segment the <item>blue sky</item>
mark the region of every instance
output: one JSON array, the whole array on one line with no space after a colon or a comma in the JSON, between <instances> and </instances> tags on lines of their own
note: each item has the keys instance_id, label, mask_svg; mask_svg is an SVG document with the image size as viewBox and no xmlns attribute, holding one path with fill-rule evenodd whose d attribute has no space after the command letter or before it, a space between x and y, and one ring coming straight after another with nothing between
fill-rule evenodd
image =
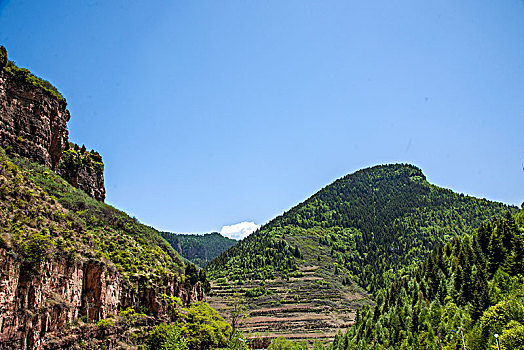
<instances>
[{"instance_id":1,"label":"blue sky","mask_svg":"<svg viewBox=\"0 0 524 350\"><path fill-rule=\"evenodd\" d=\"M518 205L524 200L524 2L516 0L494 1L241 1L0 1L0 42L7 47L10 59L56 85L68 101L72 117L69 123L70 140L101 152L106 165L107 202L160 229L181 232L208 232L245 221L263 224L345 174L380 163L408 162L421 167L430 182L463 193Z\"/></svg>"}]
</instances>

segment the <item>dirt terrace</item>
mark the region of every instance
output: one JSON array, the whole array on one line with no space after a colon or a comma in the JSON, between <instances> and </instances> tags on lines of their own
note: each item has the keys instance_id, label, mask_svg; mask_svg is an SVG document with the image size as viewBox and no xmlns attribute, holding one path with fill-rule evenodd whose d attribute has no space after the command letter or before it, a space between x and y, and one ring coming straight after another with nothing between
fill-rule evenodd
<instances>
[{"instance_id":1,"label":"dirt terrace","mask_svg":"<svg viewBox=\"0 0 524 350\"><path fill-rule=\"evenodd\" d=\"M320 266L307 266L300 269L303 275L286 280L278 279L266 281L252 281L248 284L238 285L225 282L221 285L212 282L212 293L207 299L210 305L218 311L224 318L231 321L230 314L231 304L228 300L241 298L248 308L249 316L241 322L239 329L253 339L267 346L272 339L281 336L294 340L305 340L311 343L316 339L326 342L331 341L339 329L346 330L354 321L357 309L370 302L368 297L357 288L344 286L338 282L336 276L329 275L329 270ZM252 298L245 297L245 291L257 287L263 287L268 294Z\"/></svg>"}]
</instances>

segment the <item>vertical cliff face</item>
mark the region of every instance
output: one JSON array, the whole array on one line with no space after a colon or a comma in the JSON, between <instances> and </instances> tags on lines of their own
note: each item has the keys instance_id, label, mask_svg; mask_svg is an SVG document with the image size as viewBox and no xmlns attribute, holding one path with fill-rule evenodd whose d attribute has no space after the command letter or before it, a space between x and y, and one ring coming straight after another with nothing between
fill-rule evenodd
<instances>
[{"instance_id":1,"label":"vertical cliff face","mask_svg":"<svg viewBox=\"0 0 524 350\"><path fill-rule=\"evenodd\" d=\"M164 317L168 307L164 295L180 297L185 304L205 298L200 282L193 282L180 276L184 267L181 259L167 244L153 228L142 225L135 219L101 202L92 201L86 194L74 190L69 184L81 189L90 196L103 202L105 195L102 158L98 153L68 142L67 123L70 117L65 100L52 85L9 63L4 47L0 46L0 156L0 349L59 349L84 348L80 342L96 335L110 349L115 347L120 335L115 328L109 334L95 323L100 320L120 317L117 312L131 308L140 312L153 324ZM22 160L19 156L31 159L48 168Z\"/></svg>"},{"instance_id":2,"label":"vertical cliff face","mask_svg":"<svg viewBox=\"0 0 524 350\"><path fill-rule=\"evenodd\" d=\"M0 349L38 349L44 346L48 339L79 317L85 317L87 322L96 322L105 318L114 317L118 311L129 307L146 310L152 315L161 315L166 311L161 294L179 296L186 304L198 300L203 300L204 294L200 284L192 285L181 283L176 277L169 280L162 286L155 288L143 286L132 286L124 281L116 269L100 262L90 261L46 260L39 265L38 272L27 272L22 261L7 250L0 247Z\"/></svg>"},{"instance_id":3,"label":"vertical cliff face","mask_svg":"<svg viewBox=\"0 0 524 350\"><path fill-rule=\"evenodd\" d=\"M103 170L99 170L95 168L87 166L84 166L70 172L64 171L60 168L57 172L66 180L72 185L86 192L90 196L100 201L105 201L105 188L104 183Z\"/></svg>"},{"instance_id":4,"label":"vertical cliff face","mask_svg":"<svg viewBox=\"0 0 524 350\"><path fill-rule=\"evenodd\" d=\"M68 136L67 123L70 118L70 114L66 107L66 101L51 84L32 75L28 70L19 68L8 62L5 49L2 45L0 49L0 146L10 154L30 158L56 171L75 187L83 190L97 200L104 201L105 193L103 167L92 167L88 164L79 164L75 167L60 167L64 152L68 147Z\"/></svg>"},{"instance_id":5,"label":"vertical cliff face","mask_svg":"<svg viewBox=\"0 0 524 350\"><path fill-rule=\"evenodd\" d=\"M45 90L16 79L4 69L0 69L0 145L11 153L31 158L40 163L55 170L68 141L67 121L71 118L64 102L49 94Z\"/></svg>"}]
</instances>

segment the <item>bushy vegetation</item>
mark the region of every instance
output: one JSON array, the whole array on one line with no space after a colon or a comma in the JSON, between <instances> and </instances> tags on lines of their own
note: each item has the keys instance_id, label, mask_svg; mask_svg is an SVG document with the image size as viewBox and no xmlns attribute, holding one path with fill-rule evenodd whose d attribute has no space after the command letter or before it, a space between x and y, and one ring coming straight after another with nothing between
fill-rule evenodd
<instances>
[{"instance_id":1,"label":"bushy vegetation","mask_svg":"<svg viewBox=\"0 0 524 350\"><path fill-rule=\"evenodd\" d=\"M449 190L437 187L428 183L420 169L410 165L397 164L379 166L359 171L336 181L308 199L272 221L225 252L207 266L208 274L214 278L226 277L231 281L241 281L257 279L272 279L277 273L284 277L297 269L297 263L314 264L316 259L323 260L327 255L335 260L334 272L348 284L353 281L369 291L374 292L396 278L410 271L415 262L425 258L433 248L441 246L454 237L470 232L482 222L494 215L502 215L507 209L514 212L517 208L509 208L503 204L456 194ZM295 235L309 237L319 243L316 247L306 247L298 240L292 240Z\"/></svg>"},{"instance_id":2,"label":"bushy vegetation","mask_svg":"<svg viewBox=\"0 0 524 350\"><path fill-rule=\"evenodd\" d=\"M210 291L211 287L209 281L208 282L206 271L202 269L198 269L195 264L189 263L187 265L186 263L185 276L186 280L190 282L192 286L198 282L202 282L201 283L206 293Z\"/></svg>"},{"instance_id":3,"label":"bushy vegetation","mask_svg":"<svg viewBox=\"0 0 524 350\"><path fill-rule=\"evenodd\" d=\"M187 307L183 306L182 302L179 298L171 296L164 296L168 306L169 322L165 324L161 324L150 333L148 344L157 344L155 348L150 346L151 349L164 349L157 346L164 346L166 340L171 337L179 339L179 343L183 340L189 349L206 349L226 346L232 333L232 327L213 309L206 302L196 302Z\"/></svg>"},{"instance_id":4,"label":"bushy vegetation","mask_svg":"<svg viewBox=\"0 0 524 350\"><path fill-rule=\"evenodd\" d=\"M278 337L272 341L268 348L268 350L309 350L309 346L308 346L307 342L303 341L304 342L297 342L289 340L283 337Z\"/></svg>"},{"instance_id":5,"label":"bushy vegetation","mask_svg":"<svg viewBox=\"0 0 524 350\"><path fill-rule=\"evenodd\" d=\"M237 243L235 240L225 237L216 232L201 235L183 234L179 234L167 232L161 232L162 237L181 255L199 267L204 268L208 262L212 260Z\"/></svg>"},{"instance_id":6,"label":"bushy vegetation","mask_svg":"<svg viewBox=\"0 0 524 350\"><path fill-rule=\"evenodd\" d=\"M68 173L73 173L77 172L81 168L91 168L98 172L103 172L104 166L101 155L97 152L93 150L87 151L84 145L81 147L76 144L69 142L66 150L62 154L60 161L59 168L64 170Z\"/></svg>"},{"instance_id":7,"label":"bushy vegetation","mask_svg":"<svg viewBox=\"0 0 524 350\"><path fill-rule=\"evenodd\" d=\"M0 172L0 194L3 199L0 204L0 223L2 240L5 246L14 246L29 267L36 269L44 257L65 257L73 260L82 256L90 259L111 261L128 281L145 283L151 285L162 283L167 278L183 274L185 267L180 256L162 239L157 231L140 223L123 212L90 197L82 191L73 187L49 169L24 158L9 158L0 150L0 161L2 165ZM196 281L206 279L204 274Z\"/></svg>"},{"instance_id":8,"label":"bushy vegetation","mask_svg":"<svg viewBox=\"0 0 524 350\"><path fill-rule=\"evenodd\" d=\"M2 69L6 66L8 61L7 52L6 48L4 46L0 46L0 69Z\"/></svg>"},{"instance_id":9,"label":"bushy vegetation","mask_svg":"<svg viewBox=\"0 0 524 350\"><path fill-rule=\"evenodd\" d=\"M78 251L83 251L84 245L77 233L82 224L80 220L65 209L51 196L45 190L31 182L27 177L25 172L10 159L6 155L0 148L0 241L3 246L11 249L23 259L25 270L32 272L38 272L39 266L45 257L52 256L61 256L62 258L73 259Z\"/></svg>"},{"instance_id":10,"label":"bushy vegetation","mask_svg":"<svg viewBox=\"0 0 524 350\"><path fill-rule=\"evenodd\" d=\"M13 61L9 61L7 56L7 52L4 46L0 46L0 69L4 69L8 73L11 78L18 82L31 85L42 89L46 92L57 98L65 107L66 101L65 99L55 86L54 86L48 81L38 77L32 74L29 70L25 68L21 68L17 67Z\"/></svg>"},{"instance_id":11,"label":"bushy vegetation","mask_svg":"<svg viewBox=\"0 0 524 350\"><path fill-rule=\"evenodd\" d=\"M188 344L187 339L183 337L180 328L177 324L171 324L161 323L150 331L147 342L147 349L154 350L184 350L188 349Z\"/></svg>"},{"instance_id":12,"label":"bushy vegetation","mask_svg":"<svg viewBox=\"0 0 524 350\"><path fill-rule=\"evenodd\" d=\"M483 224L473 233L454 239L443 247L436 248L427 259L411 273L392 283L389 288L377 292L375 308L367 307L360 311L355 324L344 334L338 334L329 349L438 349L437 329L443 349L462 349L462 342L459 329L463 327L466 347L472 349L496 348L494 334L499 334L501 349L520 349L524 343L524 211L512 216L508 213L504 219L496 218Z\"/></svg>"},{"instance_id":13,"label":"bushy vegetation","mask_svg":"<svg viewBox=\"0 0 524 350\"><path fill-rule=\"evenodd\" d=\"M108 344L106 337L109 335L113 341L117 340L118 349L177 350L201 350L222 347L229 347L231 343L232 327L226 322L205 302L197 302L184 306L180 298L163 295L164 301L167 305L167 312L166 317L159 319L149 316L132 308L119 311L116 316L98 321L96 325L86 325L82 319L77 320L72 324L66 325L70 330L74 328L84 330L88 327L96 328L98 336L92 339L83 339L78 342L83 345L74 348L91 349L98 349Z\"/></svg>"}]
</instances>

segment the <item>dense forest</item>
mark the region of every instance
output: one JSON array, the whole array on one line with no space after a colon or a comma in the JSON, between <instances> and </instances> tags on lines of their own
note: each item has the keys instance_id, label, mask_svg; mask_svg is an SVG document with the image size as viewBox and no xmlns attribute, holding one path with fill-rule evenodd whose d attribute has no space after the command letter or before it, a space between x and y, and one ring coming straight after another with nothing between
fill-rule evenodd
<instances>
[{"instance_id":1,"label":"dense forest","mask_svg":"<svg viewBox=\"0 0 524 350\"><path fill-rule=\"evenodd\" d=\"M348 282L353 281L373 293L397 277L405 274L413 267L415 262L427 256L433 248L443 245L453 238L466 233L472 233L473 229L492 216L501 216L506 211L515 212L518 208L463 195L429 184L420 169L411 164L378 165L341 178L269 223L212 261L207 267L209 275L214 278L225 277L235 280L266 279L275 277L275 273L286 275L297 269L297 262L312 263L326 252L337 261L336 272ZM305 247L291 237L300 230L302 237L309 237L316 242L316 247Z\"/></svg>"},{"instance_id":2,"label":"dense forest","mask_svg":"<svg viewBox=\"0 0 524 350\"><path fill-rule=\"evenodd\" d=\"M217 232L210 233L202 235L190 234L179 234L168 232L161 232L162 237L181 255L192 263L202 268L206 266L208 262L219 256L222 253L237 243L237 241L223 236Z\"/></svg>"},{"instance_id":3,"label":"dense forest","mask_svg":"<svg viewBox=\"0 0 524 350\"><path fill-rule=\"evenodd\" d=\"M501 349L524 349L524 210L512 216L508 213L504 219L496 218L479 226L474 232L454 239L443 247L436 248L427 259L408 275L396 280L387 288L376 293L376 307L366 307L360 311L355 324L345 334L339 333L329 349L438 349L439 341L443 349L474 349L496 348L494 334L498 334ZM462 341L462 331L464 336L464 345Z\"/></svg>"}]
</instances>

